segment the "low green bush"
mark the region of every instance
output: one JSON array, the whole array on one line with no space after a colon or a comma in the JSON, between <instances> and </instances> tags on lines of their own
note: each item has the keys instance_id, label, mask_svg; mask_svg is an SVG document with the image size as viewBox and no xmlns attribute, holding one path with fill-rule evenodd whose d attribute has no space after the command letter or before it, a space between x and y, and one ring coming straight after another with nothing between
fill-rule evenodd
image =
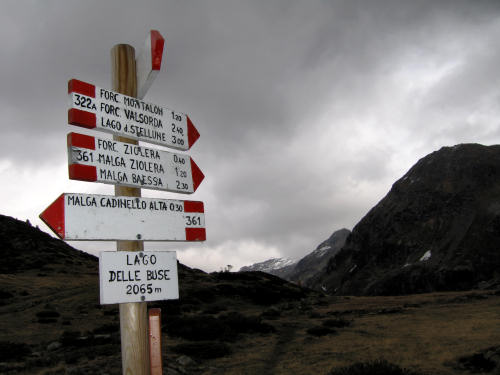
<instances>
[{"instance_id":1,"label":"low green bush","mask_svg":"<svg viewBox=\"0 0 500 375\"><path fill-rule=\"evenodd\" d=\"M424 375L423 373L419 373L405 368L402 368L394 364L390 363L383 359L369 362L359 362L349 366L335 369L334 369L327 375Z\"/></svg>"},{"instance_id":2,"label":"low green bush","mask_svg":"<svg viewBox=\"0 0 500 375\"><path fill-rule=\"evenodd\" d=\"M205 342L188 343L180 344L172 347L172 351L179 354L183 354L196 359L208 359L219 358L231 354L232 352L231 348L226 344L221 342L203 341Z\"/></svg>"},{"instance_id":3,"label":"low green bush","mask_svg":"<svg viewBox=\"0 0 500 375\"><path fill-rule=\"evenodd\" d=\"M264 333L273 332L274 328L270 325L262 322L261 317L251 316L246 316L236 312L230 312L217 317L206 314L202 315L177 317L173 317L166 323L164 327L169 335L182 338L193 341L208 341L210 340L235 341L240 333Z\"/></svg>"},{"instance_id":4,"label":"low green bush","mask_svg":"<svg viewBox=\"0 0 500 375\"><path fill-rule=\"evenodd\" d=\"M9 362L18 361L22 359L31 354L31 350L28 344L22 343L16 343L8 341L0 341L0 362Z\"/></svg>"},{"instance_id":5,"label":"low green bush","mask_svg":"<svg viewBox=\"0 0 500 375\"><path fill-rule=\"evenodd\" d=\"M335 319L328 319L324 321L323 321L322 325L325 327L334 328L342 328L347 327L351 325L351 321L347 320L343 318L337 318Z\"/></svg>"},{"instance_id":6,"label":"low green bush","mask_svg":"<svg viewBox=\"0 0 500 375\"><path fill-rule=\"evenodd\" d=\"M317 327L308 328L306 332L311 335L320 337L321 336L330 335L328 334L333 334L337 333L336 331L330 328L322 326L315 326Z\"/></svg>"}]
</instances>

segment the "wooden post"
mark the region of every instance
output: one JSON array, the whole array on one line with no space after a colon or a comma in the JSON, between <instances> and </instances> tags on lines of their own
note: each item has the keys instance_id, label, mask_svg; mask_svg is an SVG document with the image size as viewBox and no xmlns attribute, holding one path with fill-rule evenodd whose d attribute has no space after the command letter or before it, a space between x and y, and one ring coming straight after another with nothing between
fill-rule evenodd
<instances>
[{"instance_id":1,"label":"wooden post","mask_svg":"<svg viewBox=\"0 0 500 375\"><path fill-rule=\"evenodd\" d=\"M119 304L120 318L122 362L122 373L128 375L149 375L148 322L147 303L125 303ZM111 51L112 90L133 97L137 97L137 85L135 55L135 50L131 45L119 44L113 47ZM143 251L143 241L137 241L117 241L117 251ZM141 189L125 187L116 185L115 188L115 195L124 196L141 197ZM114 139L121 142L137 144L137 141L122 137L115 136Z\"/></svg>"},{"instance_id":2,"label":"wooden post","mask_svg":"<svg viewBox=\"0 0 500 375\"><path fill-rule=\"evenodd\" d=\"M162 355L161 332L161 308L153 308L149 310L149 339L150 361L151 375L163 375L162 360Z\"/></svg>"}]
</instances>

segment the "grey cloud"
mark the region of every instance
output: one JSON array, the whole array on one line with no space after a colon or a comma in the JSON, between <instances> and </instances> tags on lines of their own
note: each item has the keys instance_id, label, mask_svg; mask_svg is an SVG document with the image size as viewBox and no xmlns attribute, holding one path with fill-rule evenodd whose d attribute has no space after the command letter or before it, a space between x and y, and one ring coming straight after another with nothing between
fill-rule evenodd
<instances>
[{"instance_id":1,"label":"grey cloud","mask_svg":"<svg viewBox=\"0 0 500 375\"><path fill-rule=\"evenodd\" d=\"M478 125L476 140L500 141L499 129L486 123L498 115L498 54L494 46L500 35L498 1L288 1L176 1L121 1L49 1L41 3L9 2L0 16L2 37L0 108L3 120L0 141L0 160L15 160L17 167L65 162L65 134L74 130L66 124L66 82L73 77L109 88L110 74L109 48L120 42L140 47L149 28L159 29L166 39L165 66L145 99L189 114L202 136L190 152L207 176L193 199L205 196L211 236L206 245L214 248L225 241L252 240L294 256L310 250L339 227L352 227L418 158L448 142L467 141ZM406 88L413 71L417 81L448 63L455 68L424 89ZM465 118L475 110L476 121Z\"/></svg>"}]
</instances>

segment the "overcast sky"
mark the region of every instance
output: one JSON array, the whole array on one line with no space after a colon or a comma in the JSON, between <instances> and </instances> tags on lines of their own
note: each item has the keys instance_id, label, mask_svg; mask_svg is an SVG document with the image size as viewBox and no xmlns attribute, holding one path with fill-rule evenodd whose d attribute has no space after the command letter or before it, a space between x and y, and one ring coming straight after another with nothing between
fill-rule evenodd
<instances>
[{"instance_id":1,"label":"overcast sky","mask_svg":"<svg viewBox=\"0 0 500 375\"><path fill-rule=\"evenodd\" d=\"M338 229L353 227L421 157L444 146L470 142L500 144L500 1L347 0L343 1L285 0L163 1L48 1L3 0L1 4L0 111L1 115L0 156L0 213L33 222L46 232L51 232L37 217L62 192L113 194L113 186L68 180L66 138L67 132L93 133L67 124L67 80L75 78L110 89L110 48L121 42L140 48L150 28L158 30L166 39L163 67L144 100L187 113L202 136L189 152L207 177L192 196L143 190L146 197L204 200L208 240L203 243L146 243L146 248L177 250L178 258L186 265L212 271L230 264L237 268L274 257L301 258ZM80 242L69 244L94 253L115 248L114 242Z\"/></svg>"}]
</instances>

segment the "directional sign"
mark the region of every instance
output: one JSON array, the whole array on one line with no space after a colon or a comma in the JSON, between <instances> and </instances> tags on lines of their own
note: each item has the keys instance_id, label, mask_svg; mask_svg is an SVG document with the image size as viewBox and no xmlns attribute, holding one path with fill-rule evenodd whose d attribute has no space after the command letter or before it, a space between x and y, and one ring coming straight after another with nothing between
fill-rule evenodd
<instances>
[{"instance_id":1,"label":"directional sign","mask_svg":"<svg viewBox=\"0 0 500 375\"><path fill-rule=\"evenodd\" d=\"M151 86L157 75L161 67L164 44L164 39L159 32L155 30L151 30L147 35L144 47L136 60L137 82L137 97L142 99Z\"/></svg>"},{"instance_id":2,"label":"directional sign","mask_svg":"<svg viewBox=\"0 0 500 375\"><path fill-rule=\"evenodd\" d=\"M206 240L204 209L204 202L118 196L96 195L70 193L63 193L39 216L62 240L133 240L156 241L202 241Z\"/></svg>"},{"instance_id":3,"label":"directional sign","mask_svg":"<svg viewBox=\"0 0 500 375\"><path fill-rule=\"evenodd\" d=\"M179 299L177 264L176 253L171 251L150 251L138 252L119 251L115 252L101 252L99 258L100 304L108 304L138 302L144 302L173 299Z\"/></svg>"},{"instance_id":4,"label":"directional sign","mask_svg":"<svg viewBox=\"0 0 500 375\"><path fill-rule=\"evenodd\" d=\"M187 115L155 104L148 103L138 99L92 85L72 78L68 83L68 90L71 107L68 111L68 120L70 124L105 132L180 150L188 150L196 141L199 137L199 133Z\"/></svg>"},{"instance_id":5,"label":"directional sign","mask_svg":"<svg viewBox=\"0 0 500 375\"><path fill-rule=\"evenodd\" d=\"M69 133L67 137L68 151L69 177L71 179L112 184L182 193L193 193L205 177L196 164L188 155L164 151L121 142L74 133Z\"/></svg>"}]
</instances>

